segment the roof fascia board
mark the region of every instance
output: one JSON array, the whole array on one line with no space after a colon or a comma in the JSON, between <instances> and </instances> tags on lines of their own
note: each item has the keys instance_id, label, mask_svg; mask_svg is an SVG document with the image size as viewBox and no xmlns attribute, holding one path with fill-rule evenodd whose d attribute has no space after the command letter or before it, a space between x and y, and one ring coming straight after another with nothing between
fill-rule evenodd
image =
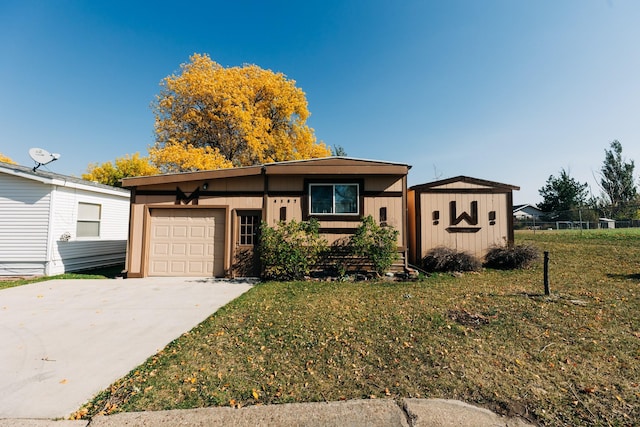
<instances>
[{"instance_id":1,"label":"roof fascia board","mask_svg":"<svg viewBox=\"0 0 640 427\"><path fill-rule=\"evenodd\" d=\"M48 177L40 175L36 173L32 174L11 168L0 167L0 173L4 173L18 177L42 183L42 184L61 187L72 188L98 193L119 196L128 198L130 194L129 190L126 189L95 187L89 184L84 184L77 182L65 180L66 179L55 177Z\"/></svg>"},{"instance_id":2,"label":"roof fascia board","mask_svg":"<svg viewBox=\"0 0 640 427\"><path fill-rule=\"evenodd\" d=\"M261 175L263 166L252 166L250 167L234 168L213 170L189 172L138 177L124 178L121 181L124 187L130 188L132 187L172 183L176 183L192 181L214 179L235 177Z\"/></svg>"},{"instance_id":3,"label":"roof fascia board","mask_svg":"<svg viewBox=\"0 0 640 427\"><path fill-rule=\"evenodd\" d=\"M316 175L361 174L394 175L407 175L410 166L397 163L389 163L347 158L331 158L313 159L271 163L260 165L236 168L157 175L151 176L122 178L123 187L130 188L141 186L176 183L193 181L257 175L264 173L270 175Z\"/></svg>"},{"instance_id":4,"label":"roof fascia board","mask_svg":"<svg viewBox=\"0 0 640 427\"><path fill-rule=\"evenodd\" d=\"M333 165L288 164L286 165L281 164L277 165L265 165L265 170L267 175L329 175L362 174L391 175L406 175L408 172L408 166L404 165L382 164L358 165L351 164Z\"/></svg>"},{"instance_id":5,"label":"roof fascia board","mask_svg":"<svg viewBox=\"0 0 640 427\"><path fill-rule=\"evenodd\" d=\"M454 183L459 182L464 182L479 185L486 186L492 188L508 190L520 190L520 187L518 186L491 181L482 179L474 178L466 176L459 176L451 178L423 184L413 186L409 189L420 191L431 189L440 186Z\"/></svg>"}]
</instances>

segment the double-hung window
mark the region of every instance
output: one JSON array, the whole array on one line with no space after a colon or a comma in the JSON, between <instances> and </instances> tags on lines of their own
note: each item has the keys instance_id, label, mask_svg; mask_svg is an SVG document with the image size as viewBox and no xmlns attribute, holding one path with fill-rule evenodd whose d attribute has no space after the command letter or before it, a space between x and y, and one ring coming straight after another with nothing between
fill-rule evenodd
<instances>
[{"instance_id":1,"label":"double-hung window","mask_svg":"<svg viewBox=\"0 0 640 427\"><path fill-rule=\"evenodd\" d=\"M359 215L359 184L328 184L320 183L318 184L309 184L310 210L310 215Z\"/></svg>"},{"instance_id":2,"label":"double-hung window","mask_svg":"<svg viewBox=\"0 0 640 427\"><path fill-rule=\"evenodd\" d=\"M76 236L79 237L100 237L101 204L84 203L80 202L78 205L78 214Z\"/></svg>"}]
</instances>

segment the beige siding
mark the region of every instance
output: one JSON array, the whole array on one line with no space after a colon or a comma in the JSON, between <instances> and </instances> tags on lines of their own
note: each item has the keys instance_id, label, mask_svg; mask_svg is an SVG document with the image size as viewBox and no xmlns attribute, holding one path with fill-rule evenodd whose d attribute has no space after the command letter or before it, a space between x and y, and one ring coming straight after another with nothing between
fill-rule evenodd
<instances>
[{"instance_id":1,"label":"beige siding","mask_svg":"<svg viewBox=\"0 0 640 427\"><path fill-rule=\"evenodd\" d=\"M468 252L479 257L483 257L487 250L494 245L505 246L508 241L508 222L510 218L506 210L506 193L470 193L466 194L436 193L422 193L421 198L422 224L421 240L422 244L421 258L431 249L440 246ZM448 228L456 228L450 222L450 201L456 202L458 216L464 212L470 213L470 206L473 201L478 202L478 224L474 226L481 229L475 233L465 232L451 232ZM496 218L493 225L489 222L489 214L492 210L496 213ZM440 218L437 222L432 219L432 211L439 211ZM474 227L464 220L456 227Z\"/></svg>"},{"instance_id":2,"label":"beige siding","mask_svg":"<svg viewBox=\"0 0 640 427\"><path fill-rule=\"evenodd\" d=\"M393 227L400 232L399 242L402 242L402 223L404 212L403 199L400 197L370 197L365 199L364 216L370 215L378 222L380 222L380 208L386 208L387 212L387 224Z\"/></svg>"},{"instance_id":3,"label":"beige siding","mask_svg":"<svg viewBox=\"0 0 640 427\"><path fill-rule=\"evenodd\" d=\"M271 227L280 221L280 212L281 208L286 208L286 220L289 221L294 220L298 222L302 221L302 197L298 196L274 196L266 198L266 216L264 219Z\"/></svg>"},{"instance_id":4,"label":"beige siding","mask_svg":"<svg viewBox=\"0 0 640 427\"><path fill-rule=\"evenodd\" d=\"M419 254L417 254L417 237L418 229L416 219L416 211L415 202L416 192L413 190L409 190L407 196L407 210L408 214L407 223L407 231L408 235L407 237L409 257L411 262L418 265L418 260Z\"/></svg>"},{"instance_id":5,"label":"beige siding","mask_svg":"<svg viewBox=\"0 0 640 427\"><path fill-rule=\"evenodd\" d=\"M146 208L144 204L135 204L131 205L130 218L130 225L129 244L127 254L127 263L126 268L129 274L134 275L140 275L143 273L142 268L142 264L145 232L145 216Z\"/></svg>"}]
</instances>

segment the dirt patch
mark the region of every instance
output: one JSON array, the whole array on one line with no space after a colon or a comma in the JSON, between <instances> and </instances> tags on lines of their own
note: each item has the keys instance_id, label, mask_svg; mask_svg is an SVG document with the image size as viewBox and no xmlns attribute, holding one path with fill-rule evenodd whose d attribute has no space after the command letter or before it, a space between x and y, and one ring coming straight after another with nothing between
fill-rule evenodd
<instances>
[{"instance_id":1,"label":"dirt patch","mask_svg":"<svg viewBox=\"0 0 640 427\"><path fill-rule=\"evenodd\" d=\"M475 314L471 313L466 310L450 310L447 315L452 320L464 326L471 327L478 327L490 323L490 318L482 315L483 314Z\"/></svg>"}]
</instances>

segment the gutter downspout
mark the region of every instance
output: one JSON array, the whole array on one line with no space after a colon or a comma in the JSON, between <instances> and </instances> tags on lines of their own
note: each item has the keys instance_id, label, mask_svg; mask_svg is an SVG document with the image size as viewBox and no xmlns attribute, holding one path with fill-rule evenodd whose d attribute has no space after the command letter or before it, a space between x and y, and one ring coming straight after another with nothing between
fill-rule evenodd
<instances>
[{"instance_id":1,"label":"gutter downspout","mask_svg":"<svg viewBox=\"0 0 640 427\"><path fill-rule=\"evenodd\" d=\"M45 276L50 276L52 268L53 244L53 230L52 230L55 225L53 219L55 200L58 187L57 185L52 185L51 188L49 200L49 205L47 223L46 250L45 252L44 273Z\"/></svg>"}]
</instances>

